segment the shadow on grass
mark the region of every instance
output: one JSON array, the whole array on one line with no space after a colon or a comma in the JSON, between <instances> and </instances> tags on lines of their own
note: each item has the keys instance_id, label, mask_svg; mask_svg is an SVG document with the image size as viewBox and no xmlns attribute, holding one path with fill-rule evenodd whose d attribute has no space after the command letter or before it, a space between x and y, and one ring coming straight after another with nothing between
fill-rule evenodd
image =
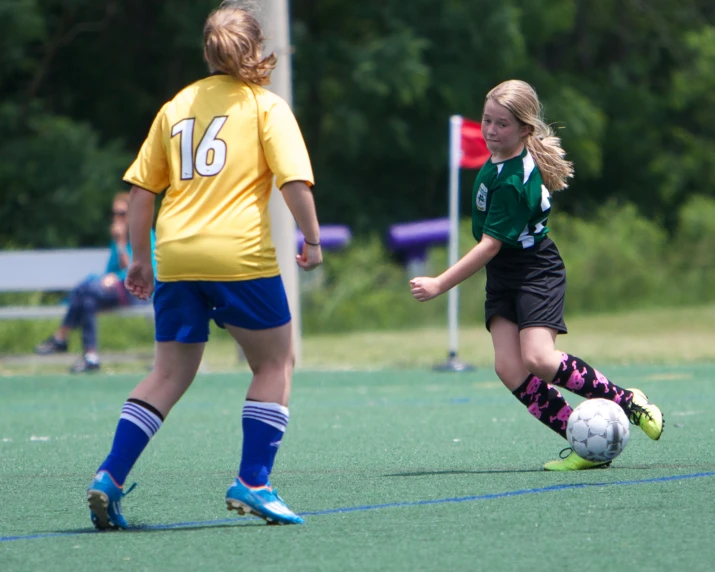
<instances>
[{"instance_id":1,"label":"shadow on grass","mask_svg":"<svg viewBox=\"0 0 715 572\"><path fill-rule=\"evenodd\" d=\"M92 534L117 534L126 535L136 533L145 533L205 530L206 529L238 528L264 526L271 526L259 518L252 518L244 520L220 521L191 522L184 523L149 525L135 525L123 530L110 529L101 531L93 528L69 529L41 532L25 535L29 538L33 537L56 536L70 536Z\"/></svg>"},{"instance_id":2,"label":"shadow on grass","mask_svg":"<svg viewBox=\"0 0 715 572\"><path fill-rule=\"evenodd\" d=\"M413 477L428 476L449 475L472 474L495 474L540 473L545 471L542 469L488 469L486 470L450 470L428 471L420 471L396 473L380 475L383 477Z\"/></svg>"},{"instance_id":3,"label":"shadow on grass","mask_svg":"<svg viewBox=\"0 0 715 572\"><path fill-rule=\"evenodd\" d=\"M544 473L555 474L552 472L546 471L542 468L526 469L518 469L496 468L495 469L469 470L461 470L451 469L432 471L415 471L385 474L379 476L384 477L413 477L455 475L481 475L504 474L539 473ZM607 467L599 467L589 470L589 472L616 471L635 470L639 471L664 469L671 470L692 470L707 471L715 469L715 465L708 463L703 464L661 463L629 465L618 464Z\"/></svg>"},{"instance_id":4,"label":"shadow on grass","mask_svg":"<svg viewBox=\"0 0 715 572\"><path fill-rule=\"evenodd\" d=\"M142 525L130 528L123 532L134 532L139 533L172 531L190 531L210 529L238 528L264 526L271 526L261 519L254 518L244 520L228 521L221 521L214 523L209 522L201 523L181 523L165 525Z\"/></svg>"},{"instance_id":5,"label":"shadow on grass","mask_svg":"<svg viewBox=\"0 0 715 572\"><path fill-rule=\"evenodd\" d=\"M619 464L610 468L613 470L650 470L657 469L678 470L676 469L690 470L709 471L715 469L715 464L710 463L698 464L666 463L655 463L651 464L625 465Z\"/></svg>"}]
</instances>

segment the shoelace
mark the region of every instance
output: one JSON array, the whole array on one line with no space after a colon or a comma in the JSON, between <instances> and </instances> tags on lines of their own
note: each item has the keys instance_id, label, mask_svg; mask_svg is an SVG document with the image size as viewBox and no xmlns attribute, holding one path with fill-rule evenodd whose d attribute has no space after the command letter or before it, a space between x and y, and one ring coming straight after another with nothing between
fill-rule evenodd
<instances>
[{"instance_id":1,"label":"shoelace","mask_svg":"<svg viewBox=\"0 0 715 572\"><path fill-rule=\"evenodd\" d=\"M137 484L136 482L132 484L127 491L123 491L121 494L121 496L122 498L128 495L129 494L136 488Z\"/></svg>"},{"instance_id":2,"label":"shoelace","mask_svg":"<svg viewBox=\"0 0 715 572\"><path fill-rule=\"evenodd\" d=\"M561 459L565 459L570 455L573 450L570 446L566 448L562 449L559 454L559 455Z\"/></svg>"},{"instance_id":3,"label":"shoelace","mask_svg":"<svg viewBox=\"0 0 715 572\"><path fill-rule=\"evenodd\" d=\"M276 499L285 505L286 504L284 500L279 495L277 490L278 489L273 486L269 483L267 483L267 486L275 498Z\"/></svg>"},{"instance_id":4,"label":"shoelace","mask_svg":"<svg viewBox=\"0 0 715 572\"><path fill-rule=\"evenodd\" d=\"M274 496L279 500L282 502L285 502L278 494L277 488L273 486L270 482L266 482L266 486L270 492L271 491Z\"/></svg>"},{"instance_id":5,"label":"shoelace","mask_svg":"<svg viewBox=\"0 0 715 572\"><path fill-rule=\"evenodd\" d=\"M653 420L653 416L645 407L632 403L631 402L630 411L628 417L631 424L635 425L639 425L642 417L644 414L648 420Z\"/></svg>"}]
</instances>

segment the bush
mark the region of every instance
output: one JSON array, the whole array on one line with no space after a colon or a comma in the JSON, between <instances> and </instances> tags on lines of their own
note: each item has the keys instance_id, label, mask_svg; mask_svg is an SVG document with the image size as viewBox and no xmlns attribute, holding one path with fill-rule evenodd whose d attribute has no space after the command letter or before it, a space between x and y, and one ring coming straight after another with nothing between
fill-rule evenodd
<instances>
[{"instance_id":1,"label":"bush","mask_svg":"<svg viewBox=\"0 0 715 572\"><path fill-rule=\"evenodd\" d=\"M689 304L715 300L715 248L715 200L702 196L694 196L680 209L677 230L667 254L668 267L673 270L670 278L669 301L673 304Z\"/></svg>"},{"instance_id":2,"label":"bush","mask_svg":"<svg viewBox=\"0 0 715 572\"><path fill-rule=\"evenodd\" d=\"M391 259L378 237L374 236L365 239L359 239L339 253L326 253L324 265L313 273L302 276L302 329L308 333L371 329L389 329L422 325L431 321L433 312L423 313L416 310L417 303L409 294L409 278L403 268Z\"/></svg>"},{"instance_id":3,"label":"bush","mask_svg":"<svg viewBox=\"0 0 715 572\"><path fill-rule=\"evenodd\" d=\"M559 248L566 265L567 273L567 289L566 306L568 312L600 311L647 306L662 302L667 273L664 256L667 239L665 231L653 222L642 217L633 205L618 206L614 204L608 204L601 209L592 221L586 221L560 214L553 216L550 221L551 235Z\"/></svg>"}]
</instances>

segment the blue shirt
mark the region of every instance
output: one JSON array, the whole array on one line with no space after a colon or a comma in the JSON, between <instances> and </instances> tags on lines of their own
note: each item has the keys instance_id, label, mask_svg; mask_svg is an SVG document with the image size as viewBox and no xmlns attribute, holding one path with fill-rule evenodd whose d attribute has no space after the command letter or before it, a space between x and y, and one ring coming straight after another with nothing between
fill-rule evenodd
<instances>
[{"instance_id":1,"label":"blue shirt","mask_svg":"<svg viewBox=\"0 0 715 572\"><path fill-rule=\"evenodd\" d=\"M123 281L126 277L126 275L129 267L121 268L120 264L119 249L117 243L112 240L110 244L110 254L105 271L105 274L114 273ZM154 256L156 239L154 229L151 229L151 243L152 263L155 276L156 274L156 261ZM126 248L130 263L132 260L132 251L129 243Z\"/></svg>"}]
</instances>

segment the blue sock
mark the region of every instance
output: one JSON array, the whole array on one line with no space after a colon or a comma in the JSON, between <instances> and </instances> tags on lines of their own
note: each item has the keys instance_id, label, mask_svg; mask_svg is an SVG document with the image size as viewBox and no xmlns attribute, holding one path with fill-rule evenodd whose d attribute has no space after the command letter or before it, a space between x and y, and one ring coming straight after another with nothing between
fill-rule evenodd
<instances>
[{"instance_id":1,"label":"blue sock","mask_svg":"<svg viewBox=\"0 0 715 572\"><path fill-rule=\"evenodd\" d=\"M288 408L276 403L268 403L252 401L247 401L244 405L242 418L243 436L243 451L238 476L247 485L256 487L268 484L269 476L272 470L274 461L289 419L289 412Z\"/></svg>"},{"instance_id":2,"label":"blue sock","mask_svg":"<svg viewBox=\"0 0 715 572\"><path fill-rule=\"evenodd\" d=\"M154 434L159 430L164 419L160 412L149 404L137 399L130 398L124 405L114 438L112 448L109 455L97 471L105 471L109 473L117 485L122 486L133 466Z\"/></svg>"}]
</instances>

